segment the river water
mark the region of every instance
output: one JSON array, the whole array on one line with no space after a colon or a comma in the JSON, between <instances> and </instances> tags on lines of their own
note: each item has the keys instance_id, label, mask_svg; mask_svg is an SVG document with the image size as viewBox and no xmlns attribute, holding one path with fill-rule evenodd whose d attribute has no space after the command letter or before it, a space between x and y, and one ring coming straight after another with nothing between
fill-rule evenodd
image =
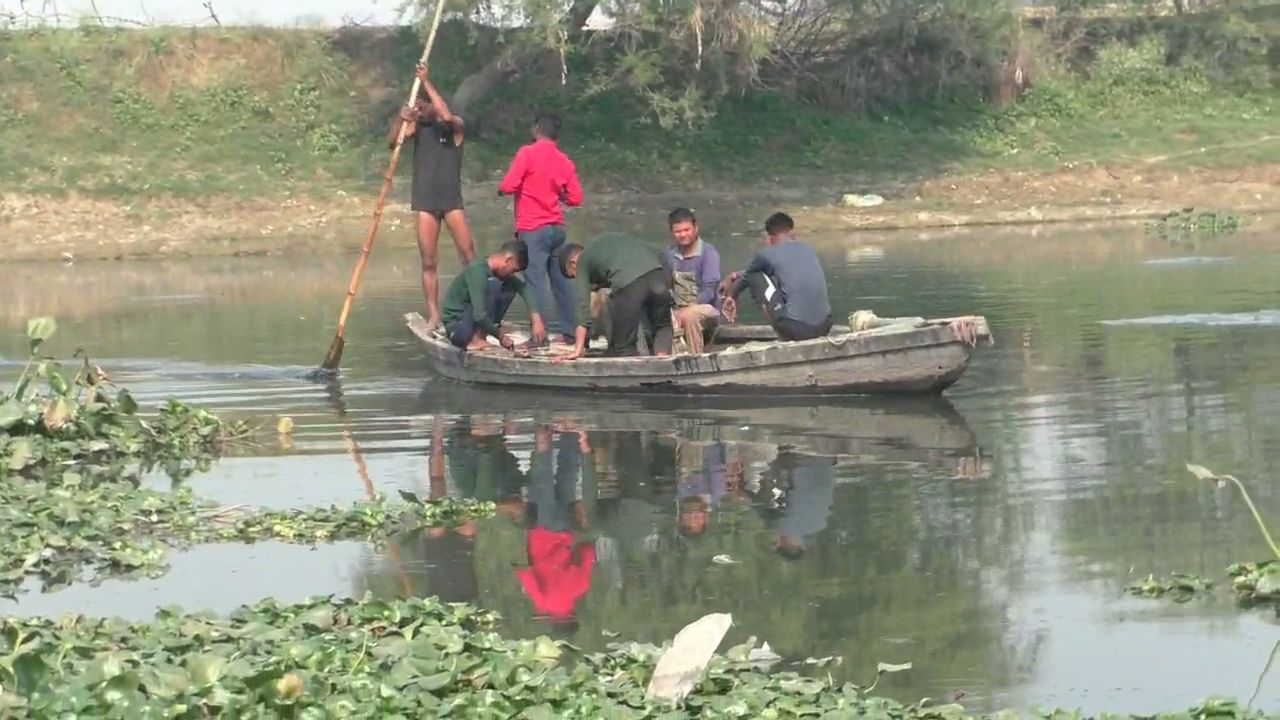
<instances>
[{"instance_id":1,"label":"river water","mask_svg":"<svg viewBox=\"0 0 1280 720\"><path fill-rule=\"evenodd\" d=\"M379 553L360 542L309 548L278 543L203 546L173 555L172 570L160 579L76 585L46 594L37 588L0 607L6 613L93 613L145 618L163 604L221 611L270 595L289 601L316 594L434 594L498 609L512 635L551 634L599 648L613 636L659 643L705 612L732 612L731 642L757 635L789 661L835 655L843 663L822 671L866 683L879 662L914 662L912 671L883 678L879 690L904 700L957 698L972 710L1040 706L1135 712L1176 711L1217 693L1280 711L1280 670L1258 680L1280 635L1276 611L1238 608L1225 590L1183 605L1128 597L1123 587L1149 573L1190 572L1221 580L1229 562L1267 558L1267 550L1238 494L1193 481L1183 467L1190 461L1246 479L1265 517L1280 516L1280 238L1268 231L1182 244L1162 240L1133 225L1100 230L1036 229L809 236L827 264L833 304L840 314L865 307L883 316L986 314L995 338L942 400L596 398L463 388L432 378L400 318L420 305L417 257L401 233L379 242L352 317L341 382L322 386L303 377L325 353L354 257L348 250L308 256L10 265L4 288L2 357L19 358L25 318L52 313L61 326L52 348L63 355L83 347L146 404L174 396L233 415L294 418L293 438L236 454L191 482L219 502L290 506L352 502L371 492L468 495L499 501L499 517L457 530L414 537ZM759 240L743 219L728 213L705 231L732 267L744 263ZM561 554L530 569L529 549ZM457 270L446 249L444 273Z\"/></svg>"}]
</instances>

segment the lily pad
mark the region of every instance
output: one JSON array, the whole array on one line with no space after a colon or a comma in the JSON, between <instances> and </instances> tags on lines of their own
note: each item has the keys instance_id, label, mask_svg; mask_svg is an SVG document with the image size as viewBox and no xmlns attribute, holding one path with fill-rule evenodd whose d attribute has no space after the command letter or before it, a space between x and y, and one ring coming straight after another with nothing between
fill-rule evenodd
<instances>
[{"instance_id":1,"label":"lily pad","mask_svg":"<svg viewBox=\"0 0 1280 720\"><path fill-rule=\"evenodd\" d=\"M55 334L57 329L57 324L55 318L51 317L39 317L28 320L27 327L27 335L30 340L34 342L42 342L47 340Z\"/></svg>"},{"instance_id":2,"label":"lily pad","mask_svg":"<svg viewBox=\"0 0 1280 720\"><path fill-rule=\"evenodd\" d=\"M1154 575L1150 575L1145 579L1132 583L1126 587L1126 591L1135 596L1154 598L1160 598L1168 596L1176 602L1183 603L1188 602L1195 597L1212 589L1214 583L1195 575L1179 573L1175 573L1167 577L1159 578Z\"/></svg>"},{"instance_id":3,"label":"lily pad","mask_svg":"<svg viewBox=\"0 0 1280 720\"><path fill-rule=\"evenodd\" d=\"M186 668L192 683L198 686L207 686L219 682L228 664L228 659L214 655L202 654L192 657L187 661Z\"/></svg>"},{"instance_id":4,"label":"lily pad","mask_svg":"<svg viewBox=\"0 0 1280 720\"><path fill-rule=\"evenodd\" d=\"M23 405L17 399L9 398L0 402L0 430L8 430L20 421L24 419L26 411Z\"/></svg>"}]
</instances>

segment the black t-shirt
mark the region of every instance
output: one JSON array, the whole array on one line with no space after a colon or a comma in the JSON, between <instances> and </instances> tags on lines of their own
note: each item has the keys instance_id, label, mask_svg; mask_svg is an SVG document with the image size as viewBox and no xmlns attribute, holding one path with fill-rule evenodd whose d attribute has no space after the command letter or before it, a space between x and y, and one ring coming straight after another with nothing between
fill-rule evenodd
<instances>
[{"instance_id":1,"label":"black t-shirt","mask_svg":"<svg viewBox=\"0 0 1280 720\"><path fill-rule=\"evenodd\" d=\"M463 204L461 189L461 167L463 147L456 142L456 131L452 123L419 120L413 139L414 145L414 167L412 187L412 206L414 210L427 212L446 211L461 208Z\"/></svg>"}]
</instances>

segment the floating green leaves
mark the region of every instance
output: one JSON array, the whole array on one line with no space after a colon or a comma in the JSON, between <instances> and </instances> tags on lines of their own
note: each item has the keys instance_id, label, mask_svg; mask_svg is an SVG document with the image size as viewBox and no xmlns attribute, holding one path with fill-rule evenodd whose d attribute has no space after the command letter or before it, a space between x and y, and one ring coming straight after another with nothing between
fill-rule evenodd
<instances>
[{"instance_id":1,"label":"floating green leaves","mask_svg":"<svg viewBox=\"0 0 1280 720\"><path fill-rule=\"evenodd\" d=\"M57 360L40 355L41 346L57 331L53 318L37 318L27 322L32 354L10 392L0 394L0 469L30 477L46 472L55 477L72 468L88 478L118 480L124 475L162 467L176 479L206 468L230 442L246 437L252 429L246 422L226 422L208 412L170 400L151 419L138 416L138 405L127 390L116 388L103 370L82 356L79 368L72 375Z\"/></svg>"},{"instance_id":2,"label":"floating green leaves","mask_svg":"<svg viewBox=\"0 0 1280 720\"><path fill-rule=\"evenodd\" d=\"M27 577L40 578L46 591L79 580L87 570L90 580L110 576L158 576L167 569L168 548L192 543L237 541L250 542L271 539L297 543L313 543L337 540L380 540L390 535L423 526L450 524L467 517L484 517L494 513L491 503L451 499L428 503L388 505L382 496L346 507L281 510L221 509L197 500L186 486L164 491L137 488L127 483L88 483L76 473L67 473L57 482L12 478L0 484L0 594L12 595Z\"/></svg>"},{"instance_id":3,"label":"floating green leaves","mask_svg":"<svg viewBox=\"0 0 1280 720\"><path fill-rule=\"evenodd\" d=\"M160 466L176 481L209 468L229 443L246 437L252 428L245 422L226 422L210 412L170 400L149 419L139 417L137 403L126 389L114 389L102 370L86 361L70 382L64 379L60 364L38 356L39 348L57 329L53 319L37 319L27 323L33 354L12 392L0 396L0 594L13 595L27 578L40 578L46 591L83 578L163 574L169 547L201 542L277 540L309 543L343 539L384 539L387 535L422 526L445 524L493 513L492 504L460 500L425 502L410 493L401 493L407 504L390 507L381 496L352 506L278 511L211 507L180 485L169 492L138 487L137 476ZM38 391L29 392L37 379L45 383Z\"/></svg>"},{"instance_id":4,"label":"floating green leaves","mask_svg":"<svg viewBox=\"0 0 1280 720\"><path fill-rule=\"evenodd\" d=\"M1280 601L1280 562L1274 561L1254 562L1232 564L1227 569L1227 574L1233 578L1233 587L1239 599L1248 603Z\"/></svg>"},{"instance_id":5,"label":"floating green leaves","mask_svg":"<svg viewBox=\"0 0 1280 720\"><path fill-rule=\"evenodd\" d=\"M1161 598L1167 596L1179 603L1186 603L1198 595L1212 589L1213 583L1198 576L1189 574L1174 573L1168 577L1158 578L1152 574L1140 581L1130 584L1126 589L1131 595L1153 598Z\"/></svg>"},{"instance_id":6,"label":"floating green leaves","mask_svg":"<svg viewBox=\"0 0 1280 720\"><path fill-rule=\"evenodd\" d=\"M1210 237L1235 233L1239 231L1243 224L1241 217L1234 214L1210 211L1199 211L1190 207L1168 213L1148 224L1147 229L1168 242L1186 241L1197 235Z\"/></svg>"},{"instance_id":7,"label":"floating green leaves","mask_svg":"<svg viewBox=\"0 0 1280 720\"><path fill-rule=\"evenodd\" d=\"M1280 601L1280 549L1243 483L1232 475L1219 475L1206 467L1195 464L1186 464L1186 470L1199 480L1214 482L1221 487L1231 483L1236 487L1258 526L1260 534L1277 559L1254 563L1249 562L1234 564L1227 568L1227 575L1233 579L1232 586L1242 604ZM1126 587L1131 594L1150 597L1162 597L1169 594L1176 602L1186 602L1196 595L1209 589L1213 584L1194 575L1175 574L1166 579L1150 576L1144 580Z\"/></svg>"},{"instance_id":8,"label":"floating green leaves","mask_svg":"<svg viewBox=\"0 0 1280 720\"><path fill-rule=\"evenodd\" d=\"M59 717L311 717L738 718L863 717L872 720L958 720L970 717L960 705L906 704L868 695L858 686L783 672L763 672L742 648L734 658L717 656L679 708L645 698L645 688L662 649L652 645L616 642L604 652L584 654L566 644L541 637L531 640L508 640L495 633L498 618L490 612L433 598L383 601L319 598L288 606L269 600L239 608L227 617L162 610L151 623L79 617L60 620L7 618L0 625L0 715L16 718ZM1230 700L1212 699L1187 711L1158 718L1263 718ZM880 666L877 674L905 670L907 666ZM1039 717L1071 717L1068 713L1041 713Z\"/></svg>"}]
</instances>

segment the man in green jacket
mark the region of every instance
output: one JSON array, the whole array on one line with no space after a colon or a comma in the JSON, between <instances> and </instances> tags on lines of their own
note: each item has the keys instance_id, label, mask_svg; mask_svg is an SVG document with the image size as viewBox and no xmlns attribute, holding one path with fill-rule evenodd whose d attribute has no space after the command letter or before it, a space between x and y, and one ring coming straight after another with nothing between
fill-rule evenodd
<instances>
[{"instance_id":1,"label":"man in green jacket","mask_svg":"<svg viewBox=\"0 0 1280 720\"><path fill-rule=\"evenodd\" d=\"M664 268L659 253L634 239L618 233L602 236L586 248L573 242L563 245L556 254L564 276L575 280L578 325L576 329L574 351L557 357L556 361L569 361L584 357L591 328L590 298L593 291L610 288L609 299L600 314L609 313L608 350L610 355L637 355L638 336L643 326L650 350L659 355L668 354L671 343L671 300L669 275Z\"/></svg>"},{"instance_id":2,"label":"man in green jacket","mask_svg":"<svg viewBox=\"0 0 1280 720\"><path fill-rule=\"evenodd\" d=\"M481 350L488 347L487 336L496 337L503 348L514 349L514 340L500 330L501 323L515 296L519 294L531 312L532 340L536 345L545 339L545 327L526 284L515 275L526 268L528 263L527 248L524 243L512 240L506 243L497 251L468 265L452 282L442 304L442 315L446 334L453 345L468 350Z\"/></svg>"}]
</instances>

